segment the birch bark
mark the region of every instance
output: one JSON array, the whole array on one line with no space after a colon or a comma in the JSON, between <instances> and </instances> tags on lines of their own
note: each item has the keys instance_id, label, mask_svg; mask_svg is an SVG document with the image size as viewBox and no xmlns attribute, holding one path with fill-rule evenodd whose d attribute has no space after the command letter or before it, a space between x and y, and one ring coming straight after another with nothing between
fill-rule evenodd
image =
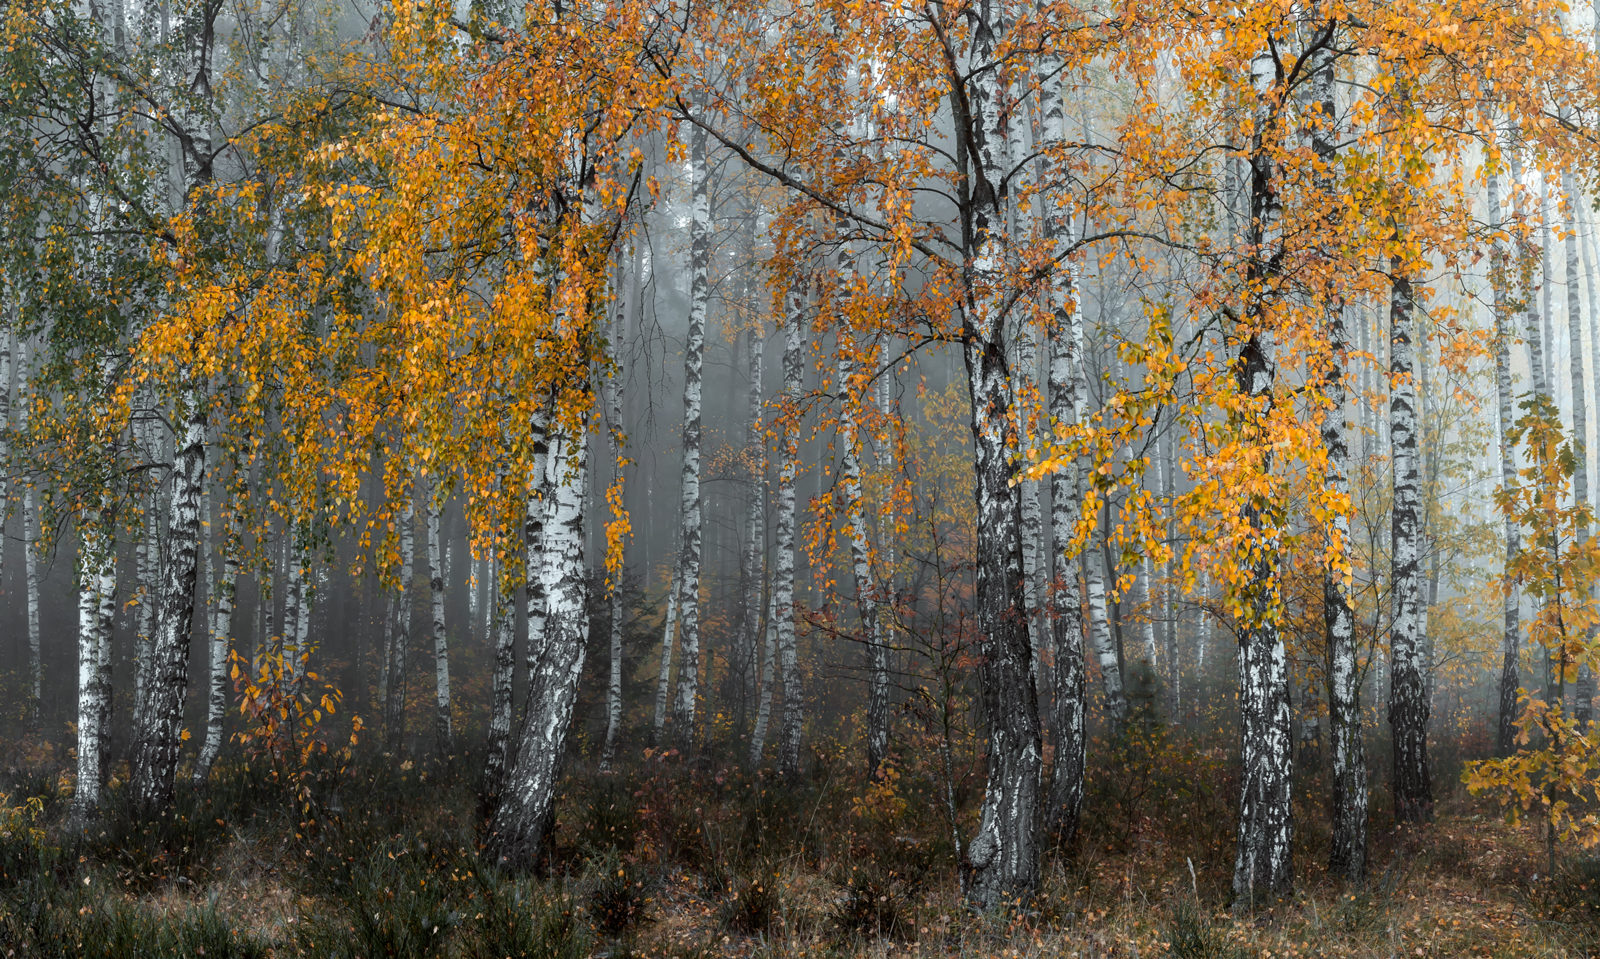
<instances>
[{"instance_id":1,"label":"birch bark","mask_svg":"<svg viewBox=\"0 0 1600 959\"><path fill-rule=\"evenodd\" d=\"M586 647L588 629L584 557L584 519L582 507L588 480L585 437L558 432L552 438L545 469L552 495L543 540L544 561L539 565L547 599L548 624L542 635L530 638L533 667L529 675L528 705L514 761L492 817L488 845L491 856L503 865L526 869L537 860L547 832Z\"/></svg>"},{"instance_id":2,"label":"birch bark","mask_svg":"<svg viewBox=\"0 0 1600 959\"><path fill-rule=\"evenodd\" d=\"M171 805L180 749L184 702L187 689L190 645L193 627L201 525L200 510L205 474L206 411L198 390L191 386L184 391L184 430L175 448L169 505L170 521L158 601L157 630L147 688L147 702L136 735L131 784L134 801L147 811L166 811Z\"/></svg>"},{"instance_id":3,"label":"birch bark","mask_svg":"<svg viewBox=\"0 0 1600 959\"><path fill-rule=\"evenodd\" d=\"M700 479L702 384L706 319L710 291L711 211L707 134L703 128L694 124L689 131L691 178L690 263L690 297L685 352L684 421L682 431L682 494L679 617L682 650L673 715L676 742L686 751L696 743L700 663L699 600L702 545Z\"/></svg>"},{"instance_id":4,"label":"birch bark","mask_svg":"<svg viewBox=\"0 0 1600 959\"><path fill-rule=\"evenodd\" d=\"M100 509L82 509L78 517L79 546L77 568L78 607L78 679L76 776L72 804L72 821L80 828L87 824L100 807L109 732L106 725L110 705L109 648L116 578L115 551L111 537L108 501L103 496Z\"/></svg>"},{"instance_id":5,"label":"birch bark","mask_svg":"<svg viewBox=\"0 0 1600 959\"><path fill-rule=\"evenodd\" d=\"M232 635L238 576L240 571L243 534L243 513L236 503L228 508L222 550L222 573L218 580L209 633L208 658L210 682L205 739L196 762L193 779L197 783L204 782L220 752L226 707L226 698L228 650Z\"/></svg>"},{"instance_id":6,"label":"birch bark","mask_svg":"<svg viewBox=\"0 0 1600 959\"><path fill-rule=\"evenodd\" d=\"M1516 481L1515 451L1510 437L1514 422L1513 396L1514 386L1511 365L1514 313L1520 311L1509 295L1510 272L1501 232L1504 227L1504 214L1499 193L1500 175L1488 177L1488 199L1494 230L1491 236L1491 270L1495 331L1495 352L1500 463L1502 484L1509 489ZM1502 663L1498 693L1497 752L1504 756L1513 750L1518 706L1520 639L1520 598L1514 584L1507 582L1502 599ZM1520 550L1520 526L1513 517L1506 516L1504 530L1504 562L1507 570Z\"/></svg>"},{"instance_id":7,"label":"birch bark","mask_svg":"<svg viewBox=\"0 0 1600 959\"><path fill-rule=\"evenodd\" d=\"M1258 897L1285 893L1293 881L1290 858L1292 758L1286 647L1278 624L1280 543L1276 505L1260 495L1246 498L1240 513L1253 538L1248 557L1250 577L1244 592L1244 614L1237 630L1242 776L1236 862L1233 883L1236 907L1254 908ZM1266 290L1273 280L1270 253L1280 243L1281 214L1275 153L1266 138L1276 123L1276 57L1269 47L1252 57L1251 74L1257 97L1249 159L1250 217L1247 248L1254 251L1246 267L1251 286ZM1275 373L1272 347L1264 330L1250 329L1239 348L1235 366L1239 392L1263 404L1271 403ZM1258 299L1249 306L1251 318L1260 319L1267 305ZM1271 471L1270 451L1262 451L1259 469ZM1272 296L1268 291L1251 297Z\"/></svg>"},{"instance_id":8,"label":"birch bark","mask_svg":"<svg viewBox=\"0 0 1600 959\"><path fill-rule=\"evenodd\" d=\"M429 571L432 636L435 671L435 733L440 756L450 756L453 750L452 706L451 695L448 640L445 612L445 585L442 558L441 518L442 508L437 491L429 490L426 514L426 530Z\"/></svg>"},{"instance_id":9,"label":"birch bark","mask_svg":"<svg viewBox=\"0 0 1600 959\"><path fill-rule=\"evenodd\" d=\"M775 537L775 551L772 612L769 619L777 652L783 695L782 727L777 764L780 774L791 778L799 774L804 714L804 693L798 662L795 617L796 486L800 454L798 430L782 430L782 460L780 468ZM783 366L785 403L790 411L798 410L803 374L802 339L803 295L797 288L788 294Z\"/></svg>"},{"instance_id":10,"label":"birch bark","mask_svg":"<svg viewBox=\"0 0 1600 959\"><path fill-rule=\"evenodd\" d=\"M1428 705L1425 689L1421 627L1422 571L1419 555L1422 517L1418 454L1414 356L1415 298L1412 284L1399 257L1392 259L1390 429L1393 476L1392 499L1392 670L1388 717L1394 739L1393 780L1397 822L1421 822L1432 818L1432 798L1426 747Z\"/></svg>"}]
</instances>

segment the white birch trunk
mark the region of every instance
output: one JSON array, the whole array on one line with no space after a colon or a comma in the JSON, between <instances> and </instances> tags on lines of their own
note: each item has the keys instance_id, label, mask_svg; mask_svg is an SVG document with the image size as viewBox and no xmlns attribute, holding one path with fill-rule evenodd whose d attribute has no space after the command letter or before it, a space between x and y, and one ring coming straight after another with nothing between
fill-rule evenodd
<instances>
[{"instance_id":1,"label":"white birch trunk","mask_svg":"<svg viewBox=\"0 0 1600 959\"><path fill-rule=\"evenodd\" d=\"M637 321L642 295L642 266L638 243L631 246L631 264L628 272L625 301L614 313L610 339L613 368L609 373L605 386L613 484L623 482L624 413L622 345L629 330ZM621 731L623 704L623 625L624 609L619 571L618 580L609 587L609 671L607 687L607 724L600 762L603 772L611 769Z\"/></svg>"},{"instance_id":2,"label":"white birch trunk","mask_svg":"<svg viewBox=\"0 0 1600 959\"><path fill-rule=\"evenodd\" d=\"M583 504L588 477L585 438L557 433L552 439L546 462L546 474L552 495L542 541L544 560L539 566L547 603L548 626L541 636L531 637L533 669L529 673L528 707L511 769L491 822L488 844L491 855L502 865L525 870L537 860L549 823L587 641L586 583Z\"/></svg>"},{"instance_id":3,"label":"white birch trunk","mask_svg":"<svg viewBox=\"0 0 1600 959\"><path fill-rule=\"evenodd\" d=\"M1391 342L1390 431L1393 474L1391 599L1393 604L1391 641L1392 671L1388 717L1394 739L1393 784L1398 822L1422 822L1431 818L1432 798L1426 747L1428 705L1424 687L1421 632L1422 574L1419 551L1422 532L1422 509L1419 476L1415 366L1414 361L1415 301L1411 283L1398 257L1390 262L1394 277L1391 298Z\"/></svg>"},{"instance_id":4,"label":"white birch trunk","mask_svg":"<svg viewBox=\"0 0 1600 959\"><path fill-rule=\"evenodd\" d=\"M747 333L747 360L750 378L748 402L749 424L746 443L752 471L745 521L745 540L741 572L744 589L741 617L741 631L738 644L745 671L741 675L741 719L744 712L744 695L749 676L760 668L760 638L762 634L763 590L765 575L766 509L766 481L767 471L763 415L764 337L758 328ZM759 678L756 683L758 700L761 695Z\"/></svg>"},{"instance_id":5,"label":"white birch trunk","mask_svg":"<svg viewBox=\"0 0 1600 959\"><path fill-rule=\"evenodd\" d=\"M1072 546L1082 511L1081 462L1069 462L1051 476L1051 598L1048 606L1053 665L1051 729L1055 752L1045 814L1047 830L1060 844L1068 843L1077 835L1083 799L1087 736L1087 700L1083 610L1078 571L1084 556ZM1084 335L1075 264L1062 259L1058 281L1048 287L1050 323L1047 333L1049 349L1048 383L1050 416L1058 425L1071 426L1082 420ZM1069 210L1048 207L1042 220L1045 237L1059 249L1067 248L1073 235ZM1064 112L1060 97L1049 94L1041 117L1045 146L1065 142ZM1050 91L1060 64L1057 58L1040 63L1038 79L1042 90Z\"/></svg>"},{"instance_id":6,"label":"white birch trunk","mask_svg":"<svg viewBox=\"0 0 1600 959\"><path fill-rule=\"evenodd\" d=\"M673 716L676 742L687 751L697 740L698 683L700 668L699 596L702 547L700 480L702 381L707 308L710 293L711 215L707 133L697 125L690 128L691 200L690 243L690 298L685 353L684 419L682 433L682 494L679 615L682 651Z\"/></svg>"},{"instance_id":7,"label":"white birch trunk","mask_svg":"<svg viewBox=\"0 0 1600 959\"><path fill-rule=\"evenodd\" d=\"M1286 647L1278 622L1281 535L1278 527L1278 505L1260 496L1246 494L1240 516L1252 532L1249 581L1243 589L1238 662L1242 770L1233 892L1237 906L1246 908L1287 891L1293 879L1290 860L1292 760ZM1262 299L1276 296L1272 253L1282 241L1275 149L1265 140L1277 102L1276 56L1270 49L1261 49L1251 59L1251 75L1257 98L1250 151L1250 221L1246 249L1253 251L1246 265L1250 314L1257 317L1267 308ZM1275 367L1272 344L1260 330L1249 330L1239 348L1235 366L1239 392L1259 403L1269 399L1274 389ZM1271 471L1270 448L1262 451L1259 469Z\"/></svg>"},{"instance_id":8,"label":"white birch trunk","mask_svg":"<svg viewBox=\"0 0 1600 959\"><path fill-rule=\"evenodd\" d=\"M1565 270L1570 357L1572 428L1573 443L1577 453L1574 464L1573 491L1575 504L1585 504L1590 501L1588 462L1588 435L1585 367L1583 353L1584 338L1579 245L1579 225L1576 210L1581 200L1575 175L1570 164L1562 172L1561 183L1565 206L1566 234L1564 238ZM1574 718L1582 728L1587 728L1592 719L1595 685L1594 673L1586 661L1581 663L1576 677ZM1588 523L1580 523L1575 535L1580 542L1589 539ZM1597 631L1592 625L1585 630L1585 641L1592 645ZM1593 595L1593 584L1588 591Z\"/></svg>"},{"instance_id":9,"label":"white birch trunk","mask_svg":"<svg viewBox=\"0 0 1600 959\"><path fill-rule=\"evenodd\" d=\"M781 430L783 453L780 467L776 522L772 612L769 616L779 663L779 674L783 690L783 709L777 768L782 775L793 778L800 772L800 756L804 717L804 692L798 664L794 601L796 550L796 483L800 465L800 450L797 429ZM783 363L785 405L790 412L798 409L802 378L802 319L804 300L800 290L791 290L788 295Z\"/></svg>"},{"instance_id":10,"label":"white birch trunk","mask_svg":"<svg viewBox=\"0 0 1600 959\"><path fill-rule=\"evenodd\" d=\"M237 503L228 509L222 551L222 572L217 584L210 628L208 661L210 680L206 733L194 771L195 783L205 782L220 752L226 708L226 691L228 676L228 651L232 636L238 577L240 572L243 534L243 514Z\"/></svg>"},{"instance_id":11,"label":"white birch trunk","mask_svg":"<svg viewBox=\"0 0 1600 959\"><path fill-rule=\"evenodd\" d=\"M480 798L481 810L488 815L498 808L505 782L514 703L515 641L515 619L511 594L496 589L492 595L493 603L491 624L494 643L494 665L486 763Z\"/></svg>"},{"instance_id":12,"label":"white birch trunk","mask_svg":"<svg viewBox=\"0 0 1600 959\"><path fill-rule=\"evenodd\" d=\"M411 622L413 614L412 591L415 554L413 491L408 484L397 520L398 527L400 559L398 594L393 597L393 618L389 625L389 647L387 659L387 696L385 704L385 746L391 752L396 752L404 745L406 700L406 662L410 641Z\"/></svg>"},{"instance_id":13,"label":"white birch trunk","mask_svg":"<svg viewBox=\"0 0 1600 959\"><path fill-rule=\"evenodd\" d=\"M1011 124L1023 122L1010 87L993 61L1003 47L1008 26L1000 5L987 5L971 14L974 33L966 87L969 113L964 132L977 146L965 190L975 224L971 265L963 298L963 358L970 393L974 459L977 536L976 608L979 640L979 699L987 729L985 790L977 827L966 849L966 898L983 910L1032 898L1038 883L1042 748L1022 553L1021 496L1013 485L1020 442L1012 409L1005 317L995 285L1009 267L1006 227L1014 215L1005 183L1013 168Z\"/></svg>"},{"instance_id":14,"label":"white birch trunk","mask_svg":"<svg viewBox=\"0 0 1600 959\"><path fill-rule=\"evenodd\" d=\"M171 806L179 756L193 622L195 610L201 522L200 510L205 476L205 440L206 414L198 389L185 389L183 431L174 452L169 508L170 518L158 602L156 635L147 688L147 700L137 732L132 774L132 790L135 802L148 812L163 812Z\"/></svg>"},{"instance_id":15,"label":"white birch trunk","mask_svg":"<svg viewBox=\"0 0 1600 959\"><path fill-rule=\"evenodd\" d=\"M426 530L429 571L433 650L435 670L435 732L440 756L450 756L453 751L453 739L448 641L446 626L444 592L445 584L442 563L441 515L442 507L435 492L430 491L426 510Z\"/></svg>"},{"instance_id":16,"label":"white birch trunk","mask_svg":"<svg viewBox=\"0 0 1600 959\"><path fill-rule=\"evenodd\" d=\"M861 446L850 364L841 360L839 374L844 406L840 414L838 441L842 454L841 490L845 499L846 521L862 636L870 657L867 744L868 776L873 778L887 756L889 741L889 687L887 651L881 633L877 589L872 563L871 547L868 539L861 464Z\"/></svg>"},{"instance_id":17,"label":"white birch trunk","mask_svg":"<svg viewBox=\"0 0 1600 959\"><path fill-rule=\"evenodd\" d=\"M1505 248L1499 232L1505 223L1499 191L1500 176L1492 173L1488 179L1488 197L1494 232L1491 242L1491 275L1495 328L1495 348L1497 399L1497 418L1502 485L1509 489L1516 481L1515 451L1510 436L1515 420L1513 401L1514 386L1511 359L1515 307L1509 292L1510 275ZM1520 597L1514 584L1508 584L1502 599L1502 665L1498 693L1497 752L1505 756L1513 750L1518 706L1520 639ZM1520 550L1520 526L1514 517L1506 516L1504 523L1504 562L1507 570Z\"/></svg>"},{"instance_id":18,"label":"white birch trunk","mask_svg":"<svg viewBox=\"0 0 1600 959\"><path fill-rule=\"evenodd\" d=\"M1323 604L1332 770L1330 786L1331 829L1329 853L1329 870L1352 884L1364 881L1366 873L1368 830L1367 774L1353 610L1344 572L1349 563L1351 530L1349 513L1336 509L1329 518L1327 532L1329 560L1323 571ZM1325 325L1330 355L1322 383L1326 405L1321 426L1321 436L1327 459L1325 483L1334 500L1348 501L1350 493L1349 342L1346 304L1341 296L1325 306ZM1315 59L1311 94L1323 117L1311 136L1313 151L1327 167L1316 184L1327 196L1337 193L1335 170L1339 133L1335 95L1335 62L1332 53L1324 50Z\"/></svg>"},{"instance_id":19,"label":"white birch trunk","mask_svg":"<svg viewBox=\"0 0 1600 959\"><path fill-rule=\"evenodd\" d=\"M39 558L36 552L39 533L36 491L33 484L26 483L23 490L22 503L22 530L25 583L26 624L29 651L30 687L35 723L42 721L43 700L42 681L42 651L39 614L40 586ZM31 353L20 345L17 367L17 406L19 431L25 433L28 427L28 414Z\"/></svg>"},{"instance_id":20,"label":"white birch trunk","mask_svg":"<svg viewBox=\"0 0 1600 959\"><path fill-rule=\"evenodd\" d=\"M81 829L99 809L109 734L106 724L110 702L109 670L110 622L107 615L114 610L115 574L115 552L104 501L100 510L82 510L79 514L79 551L77 567L79 628L78 643L78 688L76 776L72 805L72 820Z\"/></svg>"},{"instance_id":21,"label":"white birch trunk","mask_svg":"<svg viewBox=\"0 0 1600 959\"><path fill-rule=\"evenodd\" d=\"M1090 643L1101 673L1107 716L1114 730L1119 729L1127 720L1129 710L1115 640L1112 634L1107 596L1106 571L1101 533L1098 522L1087 548L1081 556L1088 606Z\"/></svg>"},{"instance_id":22,"label":"white birch trunk","mask_svg":"<svg viewBox=\"0 0 1600 959\"><path fill-rule=\"evenodd\" d=\"M652 726L652 742L658 746L664 741L671 687L671 671L676 642L679 596L681 585L681 569L674 566L665 600L666 607Z\"/></svg>"}]
</instances>

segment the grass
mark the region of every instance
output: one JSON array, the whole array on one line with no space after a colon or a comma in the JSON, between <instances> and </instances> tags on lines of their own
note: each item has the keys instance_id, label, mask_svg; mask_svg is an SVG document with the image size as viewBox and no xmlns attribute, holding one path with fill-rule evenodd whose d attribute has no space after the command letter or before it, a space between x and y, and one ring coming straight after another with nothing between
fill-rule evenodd
<instances>
[{"instance_id":1,"label":"grass","mask_svg":"<svg viewBox=\"0 0 1600 959\"><path fill-rule=\"evenodd\" d=\"M1600 863L1574 854L1555 877L1539 875L1543 849L1533 828L1510 826L1461 795L1443 798L1436 823L1419 832L1376 831L1369 884L1349 890L1320 869L1325 832L1297 830L1297 893L1248 917L1226 909L1232 855L1228 789L1205 780L1226 765L1226 756L1199 743L1148 740L1113 744L1091 772L1091 813L1073 849L1047 854L1039 900L1014 915L977 916L961 905L953 845L923 769L908 764L891 784L862 788L859 772L844 759L797 784L657 759L605 776L572 764L545 866L535 876L505 875L481 857L471 759L435 769L372 755L351 770L316 770L313 812L291 810L270 786L240 767L222 769L206 789L181 788L173 815L143 822L122 806L115 786L100 822L82 836L67 830L60 786L55 777L25 771L0 787L0 956L165 956L501 959L584 957L1056 956L1222 958L1314 956L1586 956L1600 951ZM1315 780L1305 784L1297 814L1311 821L1317 814Z\"/></svg>"}]
</instances>

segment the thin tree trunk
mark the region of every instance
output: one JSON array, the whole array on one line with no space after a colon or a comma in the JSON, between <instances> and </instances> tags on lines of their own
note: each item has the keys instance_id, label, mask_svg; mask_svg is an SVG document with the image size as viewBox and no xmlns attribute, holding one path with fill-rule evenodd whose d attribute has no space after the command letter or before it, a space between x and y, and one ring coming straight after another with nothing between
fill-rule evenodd
<instances>
[{"instance_id":1,"label":"thin tree trunk","mask_svg":"<svg viewBox=\"0 0 1600 959\"><path fill-rule=\"evenodd\" d=\"M783 449L780 469L776 522L772 612L770 616L779 663L779 673L783 689L782 733L779 744L777 768L786 777L798 776L804 717L804 694L798 662L794 604L796 532L796 482L799 470L800 447L797 427L780 429ZM802 382L802 318L803 296L798 289L789 292L783 360L785 403L790 416L797 415Z\"/></svg>"},{"instance_id":2,"label":"thin tree trunk","mask_svg":"<svg viewBox=\"0 0 1600 959\"><path fill-rule=\"evenodd\" d=\"M493 603L491 624L495 651L490 719L483 784L480 793L480 809L486 817L498 808L505 783L514 700L515 646L515 618L510 594L497 589L491 596Z\"/></svg>"},{"instance_id":3,"label":"thin tree trunk","mask_svg":"<svg viewBox=\"0 0 1600 959\"><path fill-rule=\"evenodd\" d=\"M1581 200L1575 175L1570 164L1562 171L1561 184L1565 199L1566 234L1564 238L1568 325L1570 345L1570 368L1572 387L1572 437L1576 453L1573 478L1574 503L1585 504L1590 502L1588 464L1586 381L1583 351L1584 338L1577 208ZM1586 660L1580 664L1576 677L1574 717L1581 729L1587 729L1592 719L1596 677ZM1589 534L1588 523L1581 523L1575 532L1578 542L1587 541ZM1585 641L1592 646L1597 631L1592 625L1585 629Z\"/></svg>"},{"instance_id":4,"label":"thin tree trunk","mask_svg":"<svg viewBox=\"0 0 1600 959\"><path fill-rule=\"evenodd\" d=\"M393 604L393 618L389 626L388 685L384 719L386 748L391 752L398 752L404 746L406 701L406 662L410 641L411 622L413 613L412 590L415 552L413 490L407 484L398 520L400 556L399 589Z\"/></svg>"},{"instance_id":5,"label":"thin tree trunk","mask_svg":"<svg viewBox=\"0 0 1600 959\"><path fill-rule=\"evenodd\" d=\"M1340 505L1331 511L1326 536L1329 562L1323 569L1323 605L1332 770L1329 799L1331 824L1329 870L1352 884L1365 881L1368 845L1368 786L1355 625L1346 573L1350 565L1350 513ZM1331 500L1342 505L1350 500L1350 430L1348 391L1350 338L1347 323L1347 305L1341 295L1325 306L1328 364L1321 381L1326 407L1320 428L1327 459L1325 482ZM1328 197L1337 195L1336 172L1339 131L1333 52L1324 49L1315 58L1311 95L1322 116L1310 135L1313 151L1326 167L1316 186Z\"/></svg>"},{"instance_id":6,"label":"thin tree trunk","mask_svg":"<svg viewBox=\"0 0 1600 959\"><path fill-rule=\"evenodd\" d=\"M1496 174L1488 177L1488 198L1495 231L1491 240L1491 276L1495 329L1495 352L1501 477L1504 486L1509 489L1516 481L1515 451L1510 436L1514 423L1511 354L1513 314L1521 309L1512 303L1508 288L1510 278L1505 249L1499 233L1503 227L1504 217L1499 190L1500 176ZM1518 706L1520 639L1520 598L1514 583L1507 580L1503 595L1502 667L1498 693L1497 753L1505 756L1513 750ZM1508 514L1504 527L1504 563L1507 570L1520 550L1520 525Z\"/></svg>"},{"instance_id":7,"label":"thin tree trunk","mask_svg":"<svg viewBox=\"0 0 1600 959\"><path fill-rule=\"evenodd\" d=\"M442 558L441 518L442 506L435 491L429 491L426 516L426 530L430 583L430 592L436 696L435 729L438 750L441 757L453 754L452 709L450 679L448 641L445 616L445 585Z\"/></svg>"},{"instance_id":8,"label":"thin tree trunk","mask_svg":"<svg viewBox=\"0 0 1600 959\"><path fill-rule=\"evenodd\" d=\"M840 417L838 441L842 456L841 485L844 498L859 617L863 636L870 658L870 676L867 717L867 758L869 779L875 777L889 750L889 689L887 649L882 638L876 580L874 575L864 502L859 432L850 364L840 361L840 390L845 398Z\"/></svg>"},{"instance_id":9,"label":"thin tree trunk","mask_svg":"<svg viewBox=\"0 0 1600 959\"><path fill-rule=\"evenodd\" d=\"M702 382L707 309L710 291L711 211L707 137L705 130L697 125L690 127L689 144L692 189L690 231L690 298L685 350L684 420L682 431L682 494L679 615L682 651L673 716L676 743L687 752L697 740L698 685L700 666L699 592L702 549L700 477Z\"/></svg>"},{"instance_id":10,"label":"thin tree trunk","mask_svg":"<svg viewBox=\"0 0 1600 959\"><path fill-rule=\"evenodd\" d=\"M626 282L627 295L621 309L614 314L612 337L612 360L615 367L606 381L613 484L619 486L623 481L624 413L622 344L629 331L638 322L642 301L643 263L639 245L635 242L630 248L631 262ZM609 591L609 673L607 691L607 725L600 763L602 770L610 770L614 758L623 718L623 608L620 575L618 581L611 584Z\"/></svg>"},{"instance_id":11,"label":"thin tree trunk","mask_svg":"<svg viewBox=\"0 0 1600 959\"><path fill-rule=\"evenodd\" d=\"M1129 709L1123 682L1116 642L1112 634L1106 587L1100 524L1096 523L1087 548L1081 556L1088 604L1090 644L1100 669L1107 716L1115 732L1127 722Z\"/></svg>"},{"instance_id":12,"label":"thin tree trunk","mask_svg":"<svg viewBox=\"0 0 1600 959\"><path fill-rule=\"evenodd\" d=\"M205 476L205 438L206 416L198 391L190 387L184 394L185 417L183 434L174 454L169 508L170 517L158 604L156 637L147 689L147 703L137 732L131 782L135 802L148 812L161 812L170 808L179 756L196 594L201 522L200 510Z\"/></svg>"},{"instance_id":13,"label":"thin tree trunk","mask_svg":"<svg viewBox=\"0 0 1600 959\"><path fill-rule=\"evenodd\" d=\"M763 592L765 572L767 456L765 443L764 398L764 331L759 327L748 331L747 356L750 378L748 399L749 425L746 443L753 464L745 527L746 538L742 568L744 588L740 645L748 668L754 671L761 660L758 644L763 633ZM769 695L765 680L757 679L758 714L764 707L770 711L770 698L764 704L760 701ZM764 740L766 718L761 717L762 735ZM764 667L770 676L771 666L769 658ZM755 748L753 755L759 760L760 750Z\"/></svg>"},{"instance_id":14,"label":"thin tree trunk","mask_svg":"<svg viewBox=\"0 0 1600 959\"><path fill-rule=\"evenodd\" d=\"M1392 524L1392 672L1388 716L1394 741L1393 780L1397 822L1422 822L1431 818L1432 798L1426 747L1428 707L1423 678L1421 622L1422 574L1419 553L1422 519L1420 502L1414 355L1414 293L1401 259L1392 258L1390 429L1393 472Z\"/></svg>"},{"instance_id":15,"label":"thin tree trunk","mask_svg":"<svg viewBox=\"0 0 1600 959\"><path fill-rule=\"evenodd\" d=\"M36 553L39 532L36 491L30 482L24 485L22 500L22 531L25 580L26 626L29 651L31 710L34 723L39 726L43 720L42 650L39 615L40 585L39 558ZM28 415L31 353L19 343L17 367L17 415L19 431L25 433L28 427Z\"/></svg>"},{"instance_id":16,"label":"thin tree trunk","mask_svg":"<svg viewBox=\"0 0 1600 959\"><path fill-rule=\"evenodd\" d=\"M305 545L306 533L302 521L292 520L285 531L284 558L287 582L284 600L283 632L281 642L284 676L291 695L297 693L303 668L304 645L303 640L307 614L307 569L309 551Z\"/></svg>"},{"instance_id":17,"label":"thin tree trunk","mask_svg":"<svg viewBox=\"0 0 1600 959\"><path fill-rule=\"evenodd\" d=\"M1538 210L1540 226L1540 277L1542 333L1540 354L1541 370L1546 393L1559 408L1559 387L1555 372L1559 344L1556 339L1553 314L1554 274L1553 264L1552 211L1548 177L1542 174Z\"/></svg>"},{"instance_id":18,"label":"thin tree trunk","mask_svg":"<svg viewBox=\"0 0 1600 959\"><path fill-rule=\"evenodd\" d=\"M759 767L763 758L776 682L776 646L775 597L769 597L766 622L762 630L764 646L760 670L756 717L753 723L748 755L748 765L753 768Z\"/></svg>"},{"instance_id":19,"label":"thin tree trunk","mask_svg":"<svg viewBox=\"0 0 1600 959\"><path fill-rule=\"evenodd\" d=\"M665 600L667 604L665 615L652 726L652 742L659 746L664 740L671 686L671 668L676 644L677 624L681 583L681 569L675 566L669 581L668 591Z\"/></svg>"},{"instance_id":20,"label":"thin tree trunk","mask_svg":"<svg viewBox=\"0 0 1600 959\"><path fill-rule=\"evenodd\" d=\"M243 521L242 504L236 503L228 509L222 552L222 572L217 587L212 613L208 658L210 681L206 733L194 771L194 782L200 783L205 781L220 752L226 706L226 690L228 674L228 650L232 634L238 576L241 568Z\"/></svg>"},{"instance_id":21,"label":"thin tree trunk","mask_svg":"<svg viewBox=\"0 0 1600 959\"><path fill-rule=\"evenodd\" d=\"M159 486L151 479L143 495L142 513L139 537L135 550L136 592L138 600L135 634L135 657L134 721L136 728L143 728L146 721L144 714L149 704L149 687L155 649L159 600L156 594L160 572L160 521ZM148 417L135 422L133 431L145 460L153 464L161 459L159 437L155 435L153 418Z\"/></svg>"},{"instance_id":22,"label":"thin tree trunk","mask_svg":"<svg viewBox=\"0 0 1600 959\"><path fill-rule=\"evenodd\" d=\"M1330 537L1341 561L1323 569L1324 630L1327 660L1332 773L1330 796L1332 826L1329 859L1330 871L1355 884L1364 881L1366 872L1368 825L1367 773L1354 620L1345 573L1349 552L1350 530L1349 514L1337 508L1330 517ZM1349 499L1349 424L1346 407L1346 372L1348 368L1348 343L1342 303L1331 305L1327 313L1331 357L1323 388L1328 406L1321 429L1328 462L1326 482L1334 500ZM1331 63L1320 67L1326 77L1322 102L1331 104Z\"/></svg>"}]
</instances>

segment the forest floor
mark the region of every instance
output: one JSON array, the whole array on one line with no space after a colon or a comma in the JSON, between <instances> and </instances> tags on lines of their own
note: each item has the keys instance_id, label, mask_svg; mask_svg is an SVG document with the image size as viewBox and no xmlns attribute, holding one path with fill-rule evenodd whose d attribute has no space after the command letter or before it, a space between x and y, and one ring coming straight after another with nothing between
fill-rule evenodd
<instances>
[{"instance_id":1,"label":"forest floor","mask_svg":"<svg viewBox=\"0 0 1600 959\"><path fill-rule=\"evenodd\" d=\"M204 789L184 785L174 817L142 822L119 808L117 786L97 827L80 836L65 829L67 786L56 764L9 768L0 778L0 956L417 957L575 957L991 956L1166 957L1523 957L1600 955L1600 863L1570 857L1549 877L1540 833L1447 786L1432 825L1396 831L1374 795L1371 879L1357 891L1330 880L1320 866L1325 840L1314 805L1297 808L1297 892L1238 916L1227 908L1232 834L1228 780L1205 783L1192 755L1161 763L1129 764L1091 789L1078 843L1045 857L1043 893L1029 909L1004 917L978 915L960 906L954 844L934 786L906 773L865 789L842 761L796 784L690 767L669 754L611 775L573 769L541 875L507 877L480 859L471 760L439 768L372 757L353 769L310 776L303 796L242 765L219 770Z\"/></svg>"}]
</instances>

